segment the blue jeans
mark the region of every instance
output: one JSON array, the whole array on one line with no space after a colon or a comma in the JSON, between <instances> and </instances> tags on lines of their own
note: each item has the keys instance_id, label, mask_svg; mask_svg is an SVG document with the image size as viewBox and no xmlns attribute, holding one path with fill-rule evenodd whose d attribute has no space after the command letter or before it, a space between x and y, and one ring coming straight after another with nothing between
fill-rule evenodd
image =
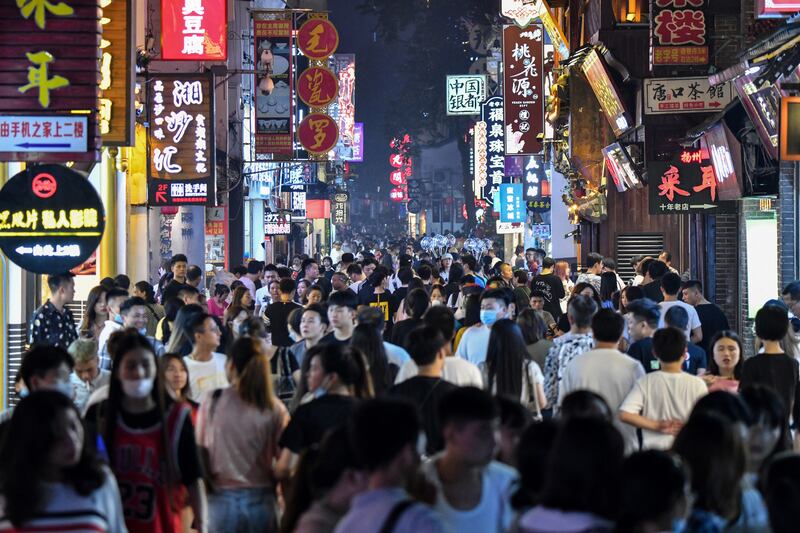
<instances>
[{"instance_id":1,"label":"blue jeans","mask_svg":"<svg viewBox=\"0 0 800 533\"><path fill-rule=\"evenodd\" d=\"M208 497L208 507L209 531L217 533L271 533L277 531L277 521L275 495L271 489L263 488L243 488L239 489L221 489Z\"/></svg>"}]
</instances>

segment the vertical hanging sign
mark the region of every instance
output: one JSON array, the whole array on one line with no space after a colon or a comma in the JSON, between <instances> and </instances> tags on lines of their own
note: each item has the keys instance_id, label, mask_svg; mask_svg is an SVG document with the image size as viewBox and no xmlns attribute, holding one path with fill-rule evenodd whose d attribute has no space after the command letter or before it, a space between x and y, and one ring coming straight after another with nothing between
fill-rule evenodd
<instances>
[{"instance_id":1,"label":"vertical hanging sign","mask_svg":"<svg viewBox=\"0 0 800 533\"><path fill-rule=\"evenodd\" d=\"M272 20L254 20L254 28L256 68L256 80L255 95L256 113L255 148L257 154L268 154L293 155L293 107L292 103L293 81L291 48L292 50L292 19L288 17Z\"/></svg>"},{"instance_id":2,"label":"vertical hanging sign","mask_svg":"<svg viewBox=\"0 0 800 533\"><path fill-rule=\"evenodd\" d=\"M102 92L99 107L99 126L104 144L118 146L132 146L135 122L133 118L135 75L134 17L133 0L104 0L101 4L103 8L101 49L102 53L100 65L101 75L100 88Z\"/></svg>"},{"instance_id":3,"label":"vertical hanging sign","mask_svg":"<svg viewBox=\"0 0 800 533\"><path fill-rule=\"evenodd\" d=\"M485 200L490 204L494 204L494 196L498 192L500 185L506 181L505 168L505 133L503 123L504 116L503 111L503 96L494 96L487 99L481 106L481 115L482 121L485 125L480 137L484 146L478 147L478 153L483 154L480 168L476 168L476 179L479 179L481 189L476 196Z\"/></svg>"},{"instance_id":4,"label":"vertical hanging sign","mask_svg":"<svg viewBox=\"0 0 800 533\"><path fill-rule=\"evenodd\" d=\"M511 25L503 27L504 94L505 128L505 154L510 155L532 155L542 151L542 140L536 137L543 133L544 116L543 111L543 61L544 43L542 26L538 24L531 24L524 29Z\"/></svg>"},{"instance_id":5,"label":"vertical hanging sign","mask_svg":"<svg viewBox=\"0 0 800 533\"><path fill-rule=\"evenodd\" d=\"M161 40L163 60L213 61L225 61L227 57L227 0L161 0L162 14Z\"/></svg>"},{"instance_id":6,"label":"vertical hanging sign","mask_svg":"<svg viewBox=\"0 0 800 533\"><path fill-rule=\"evenodd\" d=\"M150 127L148 131L148 204L154 206L191 205L214 205L215 201L213 106L214 88L211 74L158 74L147 78Z\"/></svg>"},{"instance_id":7,"label":"vertical hanging sign","mask_svg":"<svg viewBox=\"0 0 800 533\"><path fill-rule=\"evenodd\" d=\"M652 65L704 65L709 63L709 52L706 37L707 29L704 8L705 0L653 0L651 7L652 48L651 55Z\"/></svg>"}]
</instances>

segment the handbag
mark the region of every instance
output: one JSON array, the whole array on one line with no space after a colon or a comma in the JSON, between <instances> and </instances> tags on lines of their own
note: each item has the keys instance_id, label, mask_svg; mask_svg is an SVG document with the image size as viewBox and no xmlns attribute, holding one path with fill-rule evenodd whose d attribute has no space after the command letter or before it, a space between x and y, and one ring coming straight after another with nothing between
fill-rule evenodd
<instances>
[{"instance_id":1,"label":"handbag","mask_svg":"<svg viewBox=\"0 0 800 533\"><path fill-rule=\"evenodd\" d=\"M535 421L541 421L542 419L541 408L539 404L538 397L534 384L530 378L529 365L536 362L527 360L526 361L523 368L524 378L527 385L528 395L525 404L526 409L530 412Z\"/></svg>"}]
</instances>

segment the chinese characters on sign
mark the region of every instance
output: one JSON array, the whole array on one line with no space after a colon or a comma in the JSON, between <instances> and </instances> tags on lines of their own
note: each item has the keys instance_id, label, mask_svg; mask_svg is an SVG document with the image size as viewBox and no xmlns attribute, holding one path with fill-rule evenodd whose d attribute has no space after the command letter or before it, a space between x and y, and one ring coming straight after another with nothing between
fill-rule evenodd
<instances>
[{"instance_id":1,"label":"chinese characters on sign","mask_svg":"<svg viewBox=\"0 0 800 533\"><path fill-rule=\"evenodd\" d=\"M709 85L707 77L694 77L690 78L653 78L644 80L645 102L645 114L663 114L718 111L724 108L733 98L733 88L729 81L719 85Z\"/></svg>"},{"instance_id":2,"label":"chinese characters on sign","mask_svg":"<svg viewBox=\"0 0 800 533\"><path fill-rule=\"evenodd\" d=\"M363 162L364 152L364 123L354 123L353 145L352 150L352 157L349 161L356 162Z\"/></svg>"},{"instance_id":3,"label":"chinese characters on sign","mask_svg":"<svg viewBox=\"0 0 800 533\"><path fill-rule=\"evenodd\" d=\"M718 183L707 149L683 149L674 160L665 162L652 162L648 163L650 213L655 215L693 212L718 213L736 212L735 202L721 201L718 194Z\"/></svg>"},{"instance_id":4,"label":"chinese characters on sign","mask_svg":"<svg viewBox=\"0 0 800 533\"><path fill-rule=\"evenodd\" d=\"M309 20L302 25L297 33L297 39L298 47L303 54L310 59L315 60L321 60L325 59L335 52L338 47L339 41L339 37L338 32L333 24L329 20L320 18L315 18Z\"/></svg>"},{"instance_id":5,"label":"chinese characters on sign","mask_svg":"<svg viewBox=\"0 0 800 533\"><path fill-rule=\"evenodd\" d=\"M478 121L473 128L473 146L472 153L474 181L473 182L473 191L476 198L482 198L484 188L487 187L488 165L487 138L487 123L484 121Z\"/></svg>"},{"instance_id":6,"label":"chinese characters on sign","mask_svg":"<svg viewBox=\"0 0 800 533\"><path fill-rule=\"evenodd\" d=\"M255 147L258 154L276 154L292 156L293 152L293 107L292 103L293 81L291 49L292 49L292 21L289 17L273 20L254 20L255 55L256 61L256 85L255 89L256 121Z\"/></svg>"},{"instance_id":7,"label":"chinese characters on sign","mask_svg":"<svg viewBox=\"0 0 800 533\"><path fill-rule=\"evenodd\" d=\"M652 20L651 24L652 32L652 62L653 66L662 65L703 65L709 63L709 52L706 39L706 21L703 9L705 0L653 0L651 6Z\"/></svg>"},{"instance_id":8,"label":"chinese characters on sign","mask_svg":"<svg viewBox=\"0 0 800 533\"><path fill-rule=\"evenodd\" d=\"M763 82L760 86L756 86L755 80L750 75L744 75L734 80L734 82L738 95L764 146L773 159L778 159L779 132L779 119L781 95L779 89L774 85L768 82Z\"/></svg>"},{"instance_id":9,"label":"chinese characters on sign","mask_svg":"<svg viewBox=\"0 0 800 533\"><path fill-rule=\"evenodd\" d=\"M502 0L501 5L501 14L506 17L513 19L517 26L524 28L530 24L534 19L538 18L543 26L554 46L556 52L564 59L569 58L569 47L567 43L565 35L553 17L545 0Z\"/></svg>"},{"instance_id":10,"label":"chinese characters on sign","mask_svg":"<svg viewBox=\"0 0 800 533\"><path fill-rule=\"evenodd\" d=\"M539 213L549 212L551 207L551 194L549 182L546 177L543 156L538 155L526 158L526 163L524 169L524 197L528 211Z\"/></svg>"},{"instance_id":11,"label":"chinese characters on sign","mask_svg":"<svg viewBox=\"0 0 800 533\"><path fill-rule=\"evenodd\" d=\"M97 126L98 93L101 68L97 50L101 32L100 3L96 0L10 0L0 5L0 18L3 22L0 44L0 76L5 88L0 104L0 115L10 121L0 154L0 160L37 161L93 161L99 158L99 138ZM78 115L83 117L76 131L71 124Z\"/></svg>"},{"instance_id":12,"label":"chinese characters on sign","mask_svg":"<svg viewBox=\"0 0 800 533\"><path fill-rule=\"evenodd\" d=\"M200 205L211 205L215 204L213 109L213 84L210 75L195 74L177 75L164 74L151 76L147 81L150 125L148 132L148 204L158 206L195 204Z\"/></svg>"},{"instance_id":13,"label":"chinese characters on sign","mask_svg":"<svg viewBox=\"0 0 800 533\"><path fill-rule=\"evenodd\" d=\"M291 235L291 223L285 213L281 212L271 211L265 205L264 214L264 234L269 236L280 235Z\"/></svg>"},{"instance_id":14,"label":"chinese characters on sign","mask_svg":"<svg viewBox=\"0 0 800 533\"><path fill-rule=\"evenodd\" d=\"M396 137L391 140L389 144L391 151L389 158L389 164L393 169L390 173L389 179L391 184L396 185L390 192L390 199L397 202L404 201L411 197L415 197L420 184L418 179L413 179L413 159L409 154L412 143L408 133L401 138Z\"/></svg>"},{"instance_id":15,"label":"chinese characters on sign","mask_svg":"<svg viewBox=\"0 0 800 533\"><path fill-rule=\"evenodd\" d=\"M503 96L494 96L487 99L481 107L481 115L482 121L477 124L485 124L481 130L476 124L476 131L483 139L483 146L476 146L476 179L482 188L476 192L476 197L484 199L491 205L494 201L494 196L498 191L501 183L508 182L505 172L505 131L503 125L504 116L503 111Z\"/></svg>"},{"instance_id":16,"label":"chinese characters on sign","mask_svg":"<svg viewBox=\"0 0 800 533\"><path fill-rule=\"evenodd\" d=\"M336 120L339 130L339 139L335 148L330 155L330 160L352 161L353 153L355 149L355 59L355 54L334 54L328 60L329 67L336 77L338 84L338 96L331 104L328 109L328 114Z\"/></svg>"},{"instance_id":17,"label":"chinese characters on sign","mask_svg":"<svg viewBox=\"0 0 800 533\"><path fill-rule=\"evenodd\" d=\"M103 16L101 20L103 31L100 47L102 51L100 88L102 92L99 107L99 127L105 145L131 146L134 133L133 104L135 81L135 48L133 44L133 36L135 25L133 0L102 0Z\"/></svg>"},{"instance_id":18,"label":"chinese characters on sign","mask_svg":"<svg viewBox=\"0 0 800 533\"><path fill-rule=\"evenodd\" d=\"M526 213L523 201L523 185L518 183L514 184L508 183L500 184L499 195L499 205L500 221L514 223L521 222L525 222Z\"/></svg>"},{"instance_id":19,"label":"chinese characters on sign","mask_svg":"<svg viewBox=\"0 0 800 533\"><path fill-rule=\"evenodd\" d=\"M480 106L486 97L486 75L449 75L446 79L446 112L448 116L461 115L478 115L480 112Z\"/></svg>"},{"instance_id":20,"label":"chinese characters on sign","mask_svg":"<svg viewBox=\"0 0 800 533\"><path fill-rule=\"evenodd\" d=\"M320 67L310 67L300 74L297 81L297 94L301 101L312 108L320 108L325 107L329 104L336 98L338 91L338 81L332 72L326 68Z\"/></svg>"},{"instance_id":21,"label":"chinese characters on sign","mask_svg":"<svg viewBox=\"0 0 800 533\"><path fill-rule=\"evenodd\" d=\"M504 92L505 132L505 154L510 155L531 155L542 151L542 140L537 138L543 131L544 116L543 67L544 34L541 25L533 24L524 29L514 26L503 26Z\"/></svg>"},{"instance_id":22,"label":"chinese characters on sign","mask_svg":"<svg viewBox=\"0 0 800 533\"><path fill-rule=\"evenodd\" d=\"M633 124L624 107L619 93L616 88L600 55L596 49L592 49L587 54L581 66L583 72L597 98L602 110L614 133L618 137L630 128Z\"/></svg>"},{"instance_id":23,"label":"chinese characters on sign","mask_svg":"<svg viewBox=\"0 0 800 533\"><path fill-rule=\"evenodd\" d=\"M162 60L223 61L227 60L227 0L162 0L162 26L161 30L162 50Z\"/></svg>"},{"instance_id":24,"label":"chinese characters on sign","mask_svg":"<svg viewBox=\"0 0 800 533\"><path fill-rule=\"evenodd\" d=\"M349 224L349 194L345 191L337 191L333 197L333 203L331 213L333 223L339 225L345 225Z\"/></svg>"},{"instance_id":25,"label":"chinese characters on sign","mask_svg":"<svg viewBox=\"0 0 800 533\"><path fill-rule=\"evenodd\" d=\"M59 165L32 166L11 178L0 191L0 247L10 260L24 269L38 273L54 273L67 271L83 263L96 249L101 239L105 224L105 215L102 203L96 191L87 178L69 168Z\"/></svg>"},{"instance_id":26,"label":"chinese characters on sign","mask_svg":"<svg viewBox=\"0 0 800 533\"><path fill-rule=\"evenodd\" d=\"M314 155L324 155L334 148L338 139L338 128L335 122L330 116L319 113L313 113L306 116L300 124L298 128L298 137L301 144L305 150Z\"/></svg>"}]
</instances>

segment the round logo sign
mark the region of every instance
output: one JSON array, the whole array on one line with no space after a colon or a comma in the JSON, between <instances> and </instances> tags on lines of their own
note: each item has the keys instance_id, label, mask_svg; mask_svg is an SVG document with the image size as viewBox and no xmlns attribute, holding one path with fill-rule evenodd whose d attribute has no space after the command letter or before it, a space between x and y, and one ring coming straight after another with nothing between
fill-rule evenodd
<instances>
[{"instance_id":1,"label":"round logo sign","mask_svg":"<svg viewBox=\"0 0 800 533\"><path fill-rule=\"evenodd\" d=\"M326 154L336 146L338 139L338 127L335 121L330 116L320 113L312 113L305 117L298 127L298 137L301 144L305 150L311 154L317 155Z\"/></svg>"},{"instance_id":2,"label":"round logo sign","mask_svg":"<svg viewBox=\"0 0 800 533\"><path fill-rule=\"evenodd\" d=\"M297 94L301 101L310 107L315 108L325 107L338 97L338 82L335 75L329 69L321 67L311 67L302 72L298 78L297 83Z\"/></svg>"},{"instance_id":3,"label":"round logo sign","mask_svg":"<svg viewBox=\"0 0 800 533\"><path fill-rule=\"evenodd\" d=\"M41 165L30 167L12 177L0 190L0 248L10 260L22 268L34 273L49 274L65 272L81 264L89 258L99 245L105 226L105 214L102 202L95 189L86 177L71 169L61 165Z\"/></svg>"},{"instance_id":4,"label":"round logo sign","mask_svg":"<svg viewBox=\"0 0 800 533\"><path fill-rule=\"evenodd\" d=\"M419 201L415 199L410 199L412 200L409 200L406 207L408 212L413 214L417 214L421 210L421 206Z\"/></svg>"},{"instance_id":5,"label":"round logo sign","mask_svg":"<svg viewBox=\"0 0 800 533\"><path fill-rule=\"evenodd\" d=\"M302 25L298 31L297 38L298 47L304 55L313 60L321 60L326 58L333 54L338 47L339 41L339 37L338 32L333 24L327 19L310 19Z\"/></svg>"}]
</instances>

